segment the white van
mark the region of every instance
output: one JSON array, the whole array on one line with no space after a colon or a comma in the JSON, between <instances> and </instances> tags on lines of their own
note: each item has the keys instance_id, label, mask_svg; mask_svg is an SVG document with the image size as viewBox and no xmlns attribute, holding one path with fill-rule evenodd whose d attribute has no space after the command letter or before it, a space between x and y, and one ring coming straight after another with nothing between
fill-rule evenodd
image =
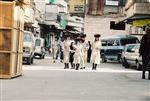
<instances>
[{"instance_id":1,"label":"white van","mask_svg":"<svg viewBox=\"0 0 150 101\"><path fill-rule=\"evenodd\" d=\"M23 61L25 61L28 65L33 64L34 53L35 49L35 42L33 33L28 31L24 31L24 36L23 49Z\"/></svg>"},{"instance_id":2,"label":"white van","mask_svg":"<svg viewBox=\"0 0 150 101\"><path fill-rule=\"evenodd\" d=\"M39 37L36 37L35 40L35 49L34 56L39 56L41 58L39 59L44 59L45 55L44 41L44 39Z\"/></svg>"}]
</instances>

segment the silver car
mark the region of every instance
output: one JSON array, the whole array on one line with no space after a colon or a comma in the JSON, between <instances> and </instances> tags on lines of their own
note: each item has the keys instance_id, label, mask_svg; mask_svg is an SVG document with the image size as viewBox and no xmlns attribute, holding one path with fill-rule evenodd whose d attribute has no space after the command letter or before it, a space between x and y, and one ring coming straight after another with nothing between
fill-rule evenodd
<instances>
[{"instance_id":1,"label":"silver car","mask_svg":"<svg viewBox=\"0 0 150 101\"><path fill-rule=\"evenodd\" d=\"M127 44L125 47L124 51L122 53L122 65L126 68L127 68L135 66L137 70L141 70L142 68L142 59L139 54L139 52L140 44Z\"/></svg>"}]
</instances>

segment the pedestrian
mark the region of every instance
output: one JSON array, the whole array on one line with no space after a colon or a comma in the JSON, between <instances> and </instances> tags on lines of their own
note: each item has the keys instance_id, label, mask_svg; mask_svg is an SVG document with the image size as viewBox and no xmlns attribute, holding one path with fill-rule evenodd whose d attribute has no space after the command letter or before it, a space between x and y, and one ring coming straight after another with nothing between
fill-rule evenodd
<instances>
[{"instance_id":1,"label":"pedestrian","mask_svg":"<svg viewBox=\"0 0 150 101\"><path fill-rule=\"evenodd\" d=\"M142 38L140 47L139 52L140 56L142 56L142 61L143 65L142 70L142 79L145 79L145 72L148 71L149 71L148 79L150 80L150 27L147 27L146 29L146 33Z\"/></svg>"},{"instance_id":2,"label":"pedestrian","mask_svg":"<svg viewBox=\"0 0 150 101\"><path fill-rule=\"evenodd\" d=\"M73 64L75 51L74 44L74 42L71 42L70 49L70 57L71 69L74 69L75 67L74 62Z\"/></svg>"},{"instance_id":3,"label":"pedestrian","mask_svg":"<svg viewBox=\"0 0 150 101\"><path fill-rule=\"evenodd\" d=\"M92 70L96 70L97 69L97 65L100 64L101 57L100 56L101 42L99 38L102 36L100 34L96 34L94 35L95 39L95 40L92 45L92 50L91 61L93 64Z\"/></svg>"},{"instance_id":4,"label":"pedestrian","mask_svg":"<svg viewBox=\"0 0 150 101\"><path fill-rule=\"evenodd\" d=\"M60 45L60 62L63 63L63 51L62 46L63 48L63 42L61 40Z\"/></svg>"},{"instance_id":5,"label":"pedestrian","mask_svg":"<svg viewBox=\"0 0 150 101\"><path fill-rule=\"evenodd\" d=\"M70 51L70 40L69 35L66 34L64 37L64 41L62 46L63 52L63 61L65 66L64 69L69 69L69 65Z\"/></svg>"},{"instance_id":6,"label":"pedestrian","mask_svg":"<svg viewBox=\"0 0 150 101\"><path fill-rule=\"evenodd\" d=\"M57 59L58 51L59 47L58 38L56 36L55 39L52 44L52 49L53 59L53 63L55 63Z\"/></svg>"},{"instance_id":7,"label":"pedestrian","mask_svg":"<svg viewBox=\"0 0 150 101\"><path fill-rule=\"evenodd\" d=\"M90 63L91 55L92 51L91 46L92 48L91 43L92 42L88 41L88 47L87 58L87 62Z\"/></svg>"},{"instance_id":8,"label":"pedestrian","mask_svg":"<svg viewBox=\"0 0 150 101\"><path fill-rule=\"evenodd\" d=\"M76 70L80 70L79 69L81 62L81 57L82 59L81 54L82 54L81 49L82 47L81 42L81 38L79 36L76 40L76 44L74 45L75 49L74 59L74 63L76 67L75 68Z\"/></svg>"},{"instance_id":9,"label":"pedestrian","mask_svg":"<svg viewBox=\"0 0 150 101\"><path fill-rule=\"evenodd\" d=\"M81 64L81 69L85 69L85 66L87 62L87 54L88 48L88 44L85 40L86 36L87 35L83 34L79 37L81 37L81 43L82 47L81 50L82 54L80 55L82 55Z\"/></svg>"}]
</instances>

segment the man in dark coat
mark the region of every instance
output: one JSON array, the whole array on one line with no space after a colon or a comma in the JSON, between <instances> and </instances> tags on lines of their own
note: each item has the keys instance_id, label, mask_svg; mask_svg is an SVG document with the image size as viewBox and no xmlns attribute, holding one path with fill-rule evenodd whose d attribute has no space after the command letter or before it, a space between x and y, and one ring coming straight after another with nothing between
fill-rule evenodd
<instances>
[{"instance_id":1,"label":"man in dark coat","mask_svg":"<svg viewBox=\"0 0 150 101\"><path fill-rule=\"evenodd\" d=\"M142 79L145 79L145 72L148 71L149 71L148 79L150 80L150 27L147 27L146 30L146 34L142 37L141 44L139 51L139 52L142 57L143 66L142 71L143 71L142 74Z\"/></svg>"}]
</instances>

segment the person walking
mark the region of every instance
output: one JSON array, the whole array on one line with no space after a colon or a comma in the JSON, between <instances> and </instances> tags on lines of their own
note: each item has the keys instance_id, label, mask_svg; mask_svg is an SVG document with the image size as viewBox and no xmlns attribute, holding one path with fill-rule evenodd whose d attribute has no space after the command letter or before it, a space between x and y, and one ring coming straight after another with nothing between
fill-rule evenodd
<instances>
[{"instance_id":1,"label":"person walking","mask_svg":"<svg viewBox=\"0 0 150 101\"><path fill-rule=\"evenodd\" d=\"M85 41L86 35L84 34L80 36L81 38L81 42L82 48L81 49L82 55L81 53L82 57L81 64L81 69L85 69L85 66L87 62L87 55L88 47L88 43Z\"/></svg>"},{"instance_id":2,"label":"person walking","mask_svg":"<svg viewBox=\"0 0 150 101\"><path fill-rule=\"evenodd\" d=\"M87 62L90 63L91 55L92 51L91 46L92 48L90 41L88 41L88 47L87 58Z\"/></svg>"},{"instance_id":3,"label":"person walking","mask_svg":"<svg viewBox=\"0 0 150 101\"><path fill-rule=\"evenodd\" d=\"M140 56L142 56L142 61L143 65L142 72L142 79L145 79L145 72L148 71L149 71L148 79L150 80L150 27L147 27L146 29L146 33L142 38L140 47L139 52Z\"/></svg>"},{"instance_id":4,"label":"person walking","mask_svg":"<svg viewBox=\"0 0 150 101\"><path fill-rule=\"evenodd\" d=\"M52 44L52 49L53 59L53 63L55 63L57 58L58 49L59 47L58 38L56 36L55 39Z\"/></svg>"},{"instance_id":5,"label":"person walking","mask_svg":"<svg viewBox=\"0 0 150 101\"><path fill-rule=\"evenodd\" d=\"M64 37L64 41L62 46L63 52L63 61L65 66L64 69L69 69L69 65L70 51L70 40L69 35L65 35Z\"/></svg>"},{"instance_id":6,"label":"person walking","mask_svg":"<svg viewBox=\"0 0 150 101\"><path fill-rule=\"evenodd\" d=\"M70 57L71 69L74 69L75 67L74 62L73 64L75 51L74 44L74 42L71 42L70 49Z\"/></svg>"},{"instance_id":7,"label":"person walking","mask_svg":"<svg viewBox=\"0 0 150 101\"><path fill-rule=\"evenodd\" d=\"M82 47L81 42L81 38L79 36L76 40L76 45L74 46L75 48L74 61L75 67L76 65L75 69L78 70L79 70L79 69L81 62L81 53L82 55L81 50Z\"/></svg>"},{"instance_id":8,"label":"person walking","mask_svg":"<svg viewBox=\"0 0 150 101\"><path fill-rule=\"evenodd\" d=\"M96 34L94 35L95 39L94 43L92 45L92 50L91 61L93 64L92 70L96 70L97 69L97 65L100 64L101 57L100 56L101 43L100 39L99 39L101 35L100 34Z\"/></svg>"}]
</instances>

